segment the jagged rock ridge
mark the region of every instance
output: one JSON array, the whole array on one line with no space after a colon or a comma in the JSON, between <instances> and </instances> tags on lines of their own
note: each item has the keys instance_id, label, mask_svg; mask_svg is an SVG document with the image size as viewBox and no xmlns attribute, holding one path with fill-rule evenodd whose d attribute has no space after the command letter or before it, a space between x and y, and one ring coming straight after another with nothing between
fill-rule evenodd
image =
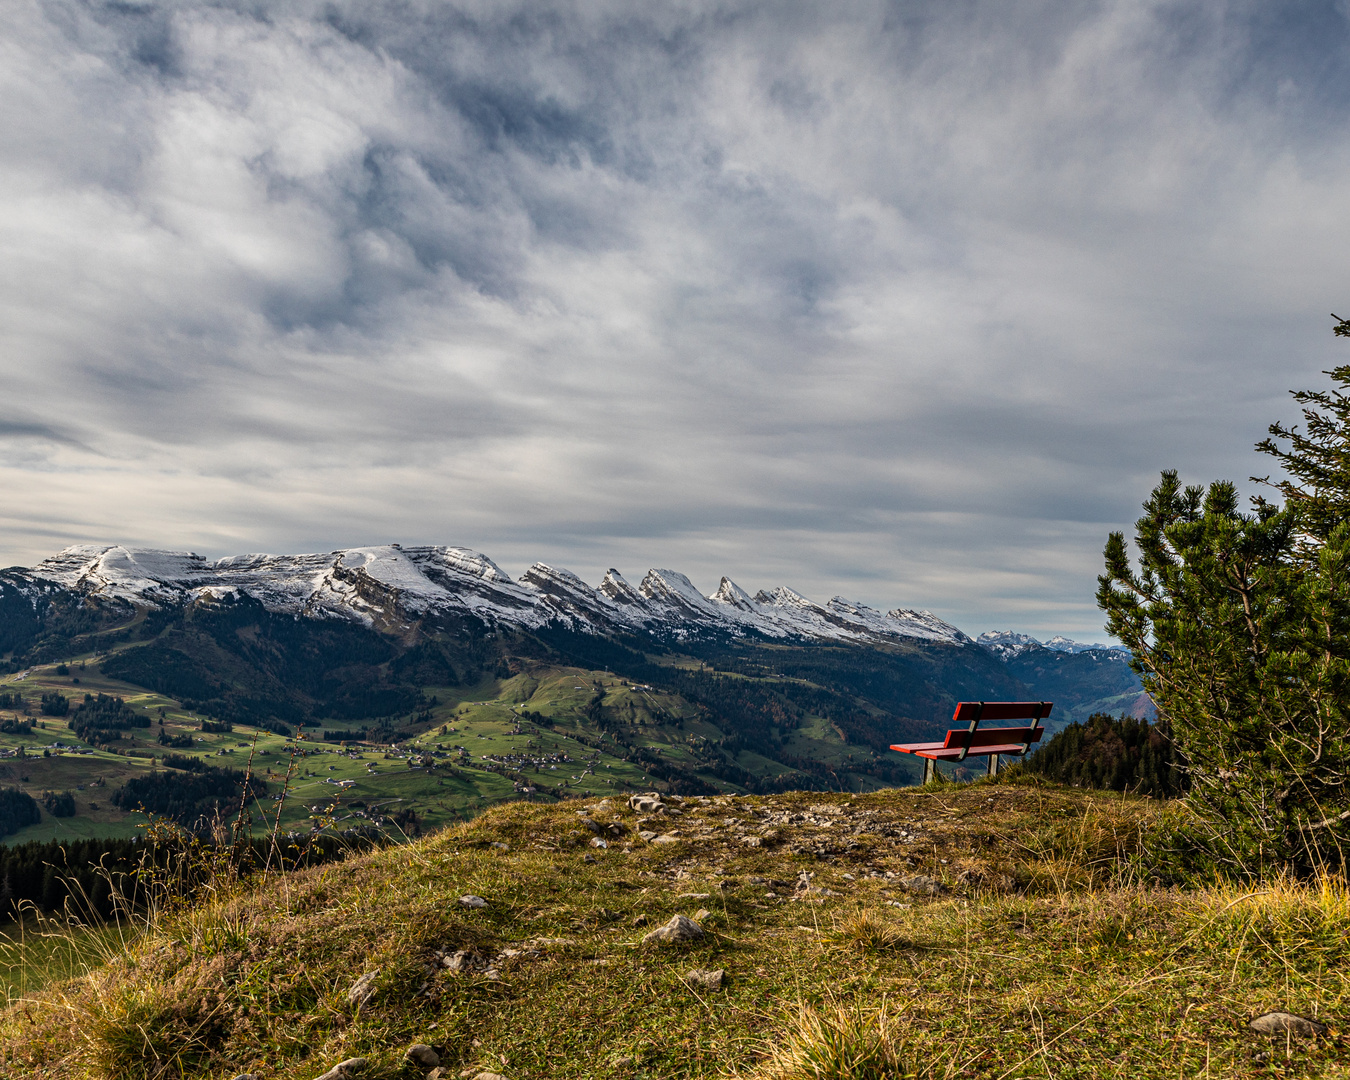
<instances>
[{"instance_id":1,"label":"jagged rock ridge","mask_svg":"<svg viewBox=\"0 0 1350 1080\"><path fill-rule=\"evenodd\" d=\"M636 588L612 568L597 588L564 569L537 562L516 581L485 555L460 547L390 545L302 555L239 555L212 561L194 553L93 545L72 546L25 573L36 584L47 580L88 596L158 608L188 603L204 597L246 593L270 610L318 618L349 619L385 628L439 613L473 615L489 623L535 628L554 623L589 632L644 631L679 637L710 631L785 639L816 639L869 643L914 639L966 645L973 640L930 612L899 609L884 612L837 597L819 605L785 586L751 596L724 576L716 592L705 597L685 575L668 569L650 569Z\"/></svg>"}]
</instances>

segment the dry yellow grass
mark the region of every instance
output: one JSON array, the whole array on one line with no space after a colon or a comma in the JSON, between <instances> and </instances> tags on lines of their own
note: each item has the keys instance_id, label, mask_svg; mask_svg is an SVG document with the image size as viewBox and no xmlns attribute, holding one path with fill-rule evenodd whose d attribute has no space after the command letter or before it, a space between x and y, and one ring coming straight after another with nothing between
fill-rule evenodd
<instances>
[{"instance_id":1,"label":"dry yellow grass","mask_svg":"<svg viewBox=\"0 0 1350 1080\"><path fill-rule=\"evenodd\" d=\"M224 890L204 902L163 911L137 940L88 975L28 995L0 1015L0 1075L42 1078L229 1077L250 1070L266 1080L309 1080L342 1058L368 1057L368 1080L408 1076L400 1055L415 1040L435 1045L453 1072L482 1067L517 1080L582 1077L1007 1077L1350 1076L1340 1032L1350 1016L1350 899L1342 882L1279 883L1262 890L1160 888L1140 873L1139 846L1161 809L1147 802L1044 787L978 784L857 796L809 794L687 801L682 815L640 818L623 806L593 806L588 819L624 829L601 850L573 806L508 805L426 840L275 879L261 890ZM1274 1041L1246 1030L1248 1019L1277 1008L1329 1024L1330 1038ZM643 933L674 915L703 911L706 936L673 950L642 946ZM697 989L684 980L690 968L725 970L721 990ZM359 1010L346 997L356 978L373 971L373 997ZM659 845L636 839L638 828L672 837ZM467 893L487 898L484 909L460 904ZM443 960L464 953L458 974Z\"/></svg>"}]
</instances>

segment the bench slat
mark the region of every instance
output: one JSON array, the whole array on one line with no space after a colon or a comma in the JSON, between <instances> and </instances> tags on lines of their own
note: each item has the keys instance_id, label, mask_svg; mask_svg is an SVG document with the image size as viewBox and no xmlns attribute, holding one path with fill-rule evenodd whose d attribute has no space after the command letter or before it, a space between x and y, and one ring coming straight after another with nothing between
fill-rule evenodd
<instances>
[{"instance_id":1,"label":"bench slat","mask_svg":"<svg viewBox=\"0 0 1350 1080\"><path fill-rule=\"evenodd\" d=\"M1051 702L985 702L981 711L979 702L960 702L953 716L953 724L969 724L979 714L981 723L992 721L1042 719L1048 716L1051 709Z\"/></svg>"},{"instance_id":2,"label":"bench slat","mask_svg":"<svg viewBox=\"0 0 1350 1080\"><path fill-rule=\"evenodd\" d=\"M894 745L891 749L903 752L912 753L917 756L934 760L960 760L961 752L960 748L944 748L937 745L933 748L915 749L908 746ZM1021 742L984 747L971 750L968 757L974 757L998 754L1003 755L1020 755L1026 747Z\"/></svg>"},{"instance_id":3,"label":"bench slat","mask_svg":"<svg viewBox=\"0 0 1350 1080\"><path fill-rule=\"evenodd\" d=\"M993 728L977 730L972 737L967 730L949 730L944 742L932 742L892 745L891 749L907 752L946 750L952 749L958 751L964 746L966 737L971 737L971 753L983 753L1004 752L988 749L995 746L1014 745L1020 749L1024 744L1038 742L1044 734L1043 728Z\"/></svg>"},{"instance_id":4,"label":"bench slat","mask_svg":"<svg viewBox=\"0 0 1350 1080\"><path fill-rule=\"evenodd\" d=\"M1045 730L1040 728L1020 727L1022 728L981 728L972 734L967 730L949 730L942 746L948 748L954 747L959 748L965 744L965 740L969 737L971 749L994 744L1014 741L1021 742L1037 742Z\"/></svg>"}]
</instances>

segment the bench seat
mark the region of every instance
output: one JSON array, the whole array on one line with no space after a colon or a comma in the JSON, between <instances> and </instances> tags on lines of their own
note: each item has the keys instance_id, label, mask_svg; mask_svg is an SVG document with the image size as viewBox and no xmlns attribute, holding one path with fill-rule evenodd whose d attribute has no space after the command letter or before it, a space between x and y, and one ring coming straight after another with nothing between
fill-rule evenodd
<instances>
[{"instance_id":1,"label":"bench seat","mask_svg":"<svg viewBox=\"0 0 1350 1080\"><path fill-rule=\"evenodd\" d=\"M940 743L893 745L891 749L934 760L962 760L962 747L947 747ZM969 756L1021 754L1026 749L1026 744L1021 742L990 745L977 750L971 749Z\"/></svg>"}]
</instances>

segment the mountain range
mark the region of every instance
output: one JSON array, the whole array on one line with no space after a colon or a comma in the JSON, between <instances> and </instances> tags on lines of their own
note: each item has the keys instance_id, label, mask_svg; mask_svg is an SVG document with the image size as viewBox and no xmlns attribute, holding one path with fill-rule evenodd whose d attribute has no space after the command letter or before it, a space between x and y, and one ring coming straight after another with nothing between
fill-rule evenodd
<instances>
[{"instance_id":1,"label":"mountain range","mask_svg":"<svg viewBox=\"0 0 1350 1080\"><path fill-rule=\"evenodd\" d=\"M837 595L822 606L785 585L751 595L725 576L714 593L704 596L682 572L651 568L636 587L611 567L596 588L569 571L537 561L515 581L487 556L463 547L389 545L302 555L251 554L211 560L190 552L89 545L73 545L29 570L14 568L3 572L21 591L42 593L49 581L91 599L158 609L176 607L203 598L247 594L275 612L319 618L339 618L385 628L438 615L469 615L488 623L533 629L552 624L592 633L643 631L680 638L701 632L854 643L879 643L906 640L967 644L973 639L927 610L898 608L883 612ZM1007 660L1037 649L1074 654L1096 651L1129 655L1123 647L1080 643L1059 635L1043 641L1021 632L984 632L972 641Z\"/></svg>"},{"instance_id":2,"label":"mountain range","mask_svg":"<svg viewBox=\"0 0 1350 1080\"><path fill-rule=\"evenodd\" d=\"M1123 650L1006 632L970 636L928 611L896 608L885 612L838 597L819 604L784 586L751 595L726 577L706 596L681 572L653 568L635 585L614 569L595 587L566 570L539 562L514 579L489 558L467 548L391 544L304 555L243 555L211 560L193 553L113 546L74 546L30 568L0 570L0 674L69 661L94 662L108 684L175 702L187 713L276 732L333 727L379 743L419 737L452 719L451 701L499 699L536 711L519 688L574 670L578 683L604 672L665 695L659 708L602 695L566 715L586 738L634 738L638 744L685 746L694 737L684 724L699 717L698 762L679 783L741 786L903 782L912 763L887 750L891 742L940 734L958 700L1053 700L1051 730L1096 711L1144 713L1151 708Z\"/></svg>"},{"instance_id":3,"label":"mountain range","mask_svg":"<svg viewBox=\"0 0 1350 1080\"><path fill-rule=\"evenodd\" d=\"M724 576L716 592L704 597L683 573L651 568L636 587L612 568L596 588L569 571L537 562L515 581L487 556L461 547L389 545L305 555L240 555L212 561L192 553L107 546L72 546L27 571L6 571L16 586L25 576L36 588L49 581L88 598L160 609L179 606L206 597L248 594L270 611L316 618L345 619L386 630L429 620L468 616L489 624L535 629L552 624L587 633L643 632L679 638L697 633L754 634L770 640L801 639L864 643L910 640L967 643L972 639L929 612L901 609L884 612L836 597L821 606L785 586L751 595Z\"/></svg>"},{"instance_id":4,"label":"mountain range","mask_svg":"<svg viewBox=\"0 0 1350 1080\"><path fill-rule=\"evenodd\" d=\"M1117 653L1122 660L1129 657L1129 651L1123 646L1109 646L1101 643L1091 644L1080 643L1058 634L1043 642L1027 634L1008 631L994 631L980 634L976 639L977 643L993 651L1005 659L1011 659L1025 653L1039 649L1072 654L1077 654L1092 651Z\"/></svg>"}]
</instances>

